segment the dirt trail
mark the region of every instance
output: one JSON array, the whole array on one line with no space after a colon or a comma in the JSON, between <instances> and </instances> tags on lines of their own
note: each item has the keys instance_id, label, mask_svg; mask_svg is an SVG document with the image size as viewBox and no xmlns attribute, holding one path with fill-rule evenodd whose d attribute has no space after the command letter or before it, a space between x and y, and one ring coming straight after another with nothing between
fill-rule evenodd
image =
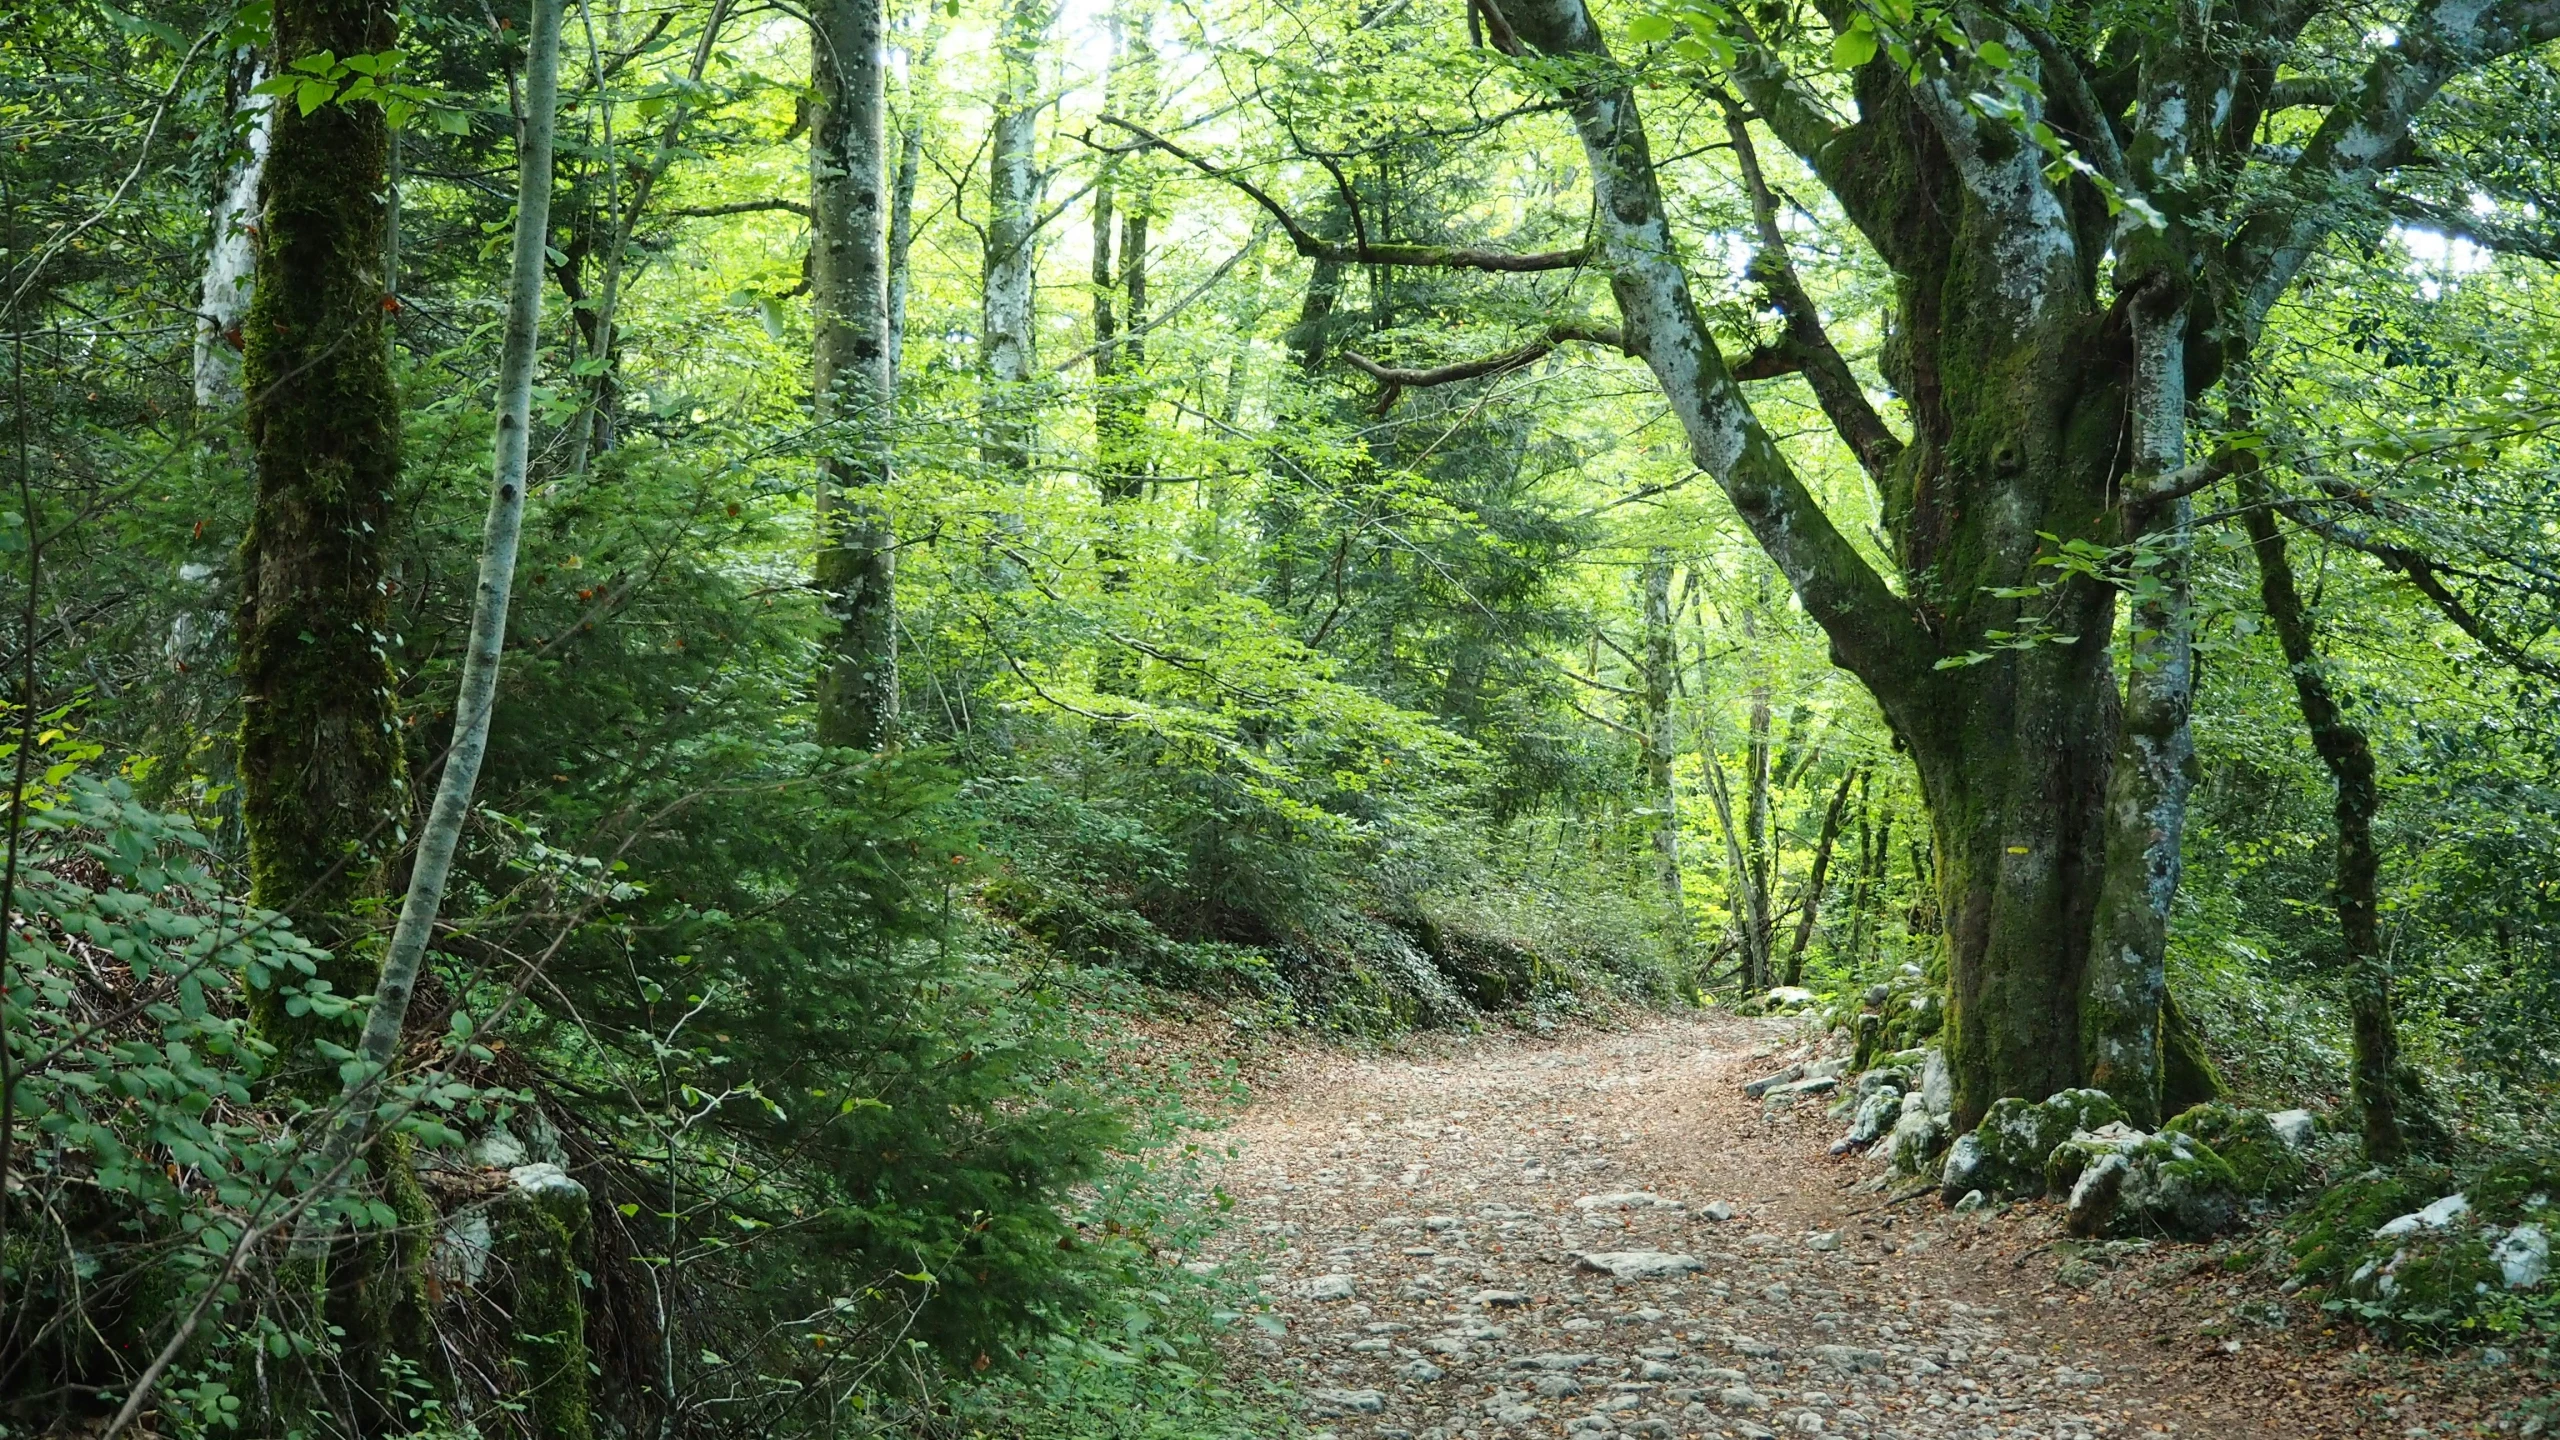
<instances>
[{"instance_id":1,"label":"dirt trail","mask_svg":"<svg viewBox=\"0 0 2560 1440\"><path fill-rule=\"evenodd\" d=\"M2476 1434L2455 1387L2398 1359L2305 1343L2317 1320L2287 1315L2273 1293L2201 1268L2203 1251L2144 1253L2142 1271L2057 1268L2048 1216L1950 1215L1931 1200L1888 1206L1877 1164L1824 1153L1838 1127L1812 1105L1770 1118L1738 1088L1798 1033L1791 1022L1675 1017L1549 1044L1505 1035L1473 1039L1438 1057L1305 1053L1286 1062L1223 1138L1240 1148L1221 1176L1241 1208L1216 1259L1258 1274L1287 1328L1252 1340L1244 1363L1290 1385L1315 1425L1345 1440L1493 1440L1498 1437L1849 1435L1887 1440L2077 1440L2097 1436L2355 1437Z\"/></svg>"}]
</instances>

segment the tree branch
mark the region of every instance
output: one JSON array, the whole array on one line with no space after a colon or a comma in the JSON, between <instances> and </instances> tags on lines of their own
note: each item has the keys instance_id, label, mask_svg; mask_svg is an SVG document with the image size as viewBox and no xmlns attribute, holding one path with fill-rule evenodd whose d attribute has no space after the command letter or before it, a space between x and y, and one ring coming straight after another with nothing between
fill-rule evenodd
<instances>
[{"instance_id":1,"label":"tree branch","mask_svg":"<svg viewBox=\"0 0 2560 1440\"><path fill-rule=\"evenodd\" d=\"M1865 680L1897 724L1920 731L1930 728L1936 646L1909 603L1897 596L1837 528L1779 451L1738 387L1696 306L1674 242L1633 92L1581 0L1486 0L1504 16L1529 53L1564 61L1540 75L1566 100L1591 170L1599 254L1626 326L1627 348L1651 367L1700 467L1714 477L1814 619L1828 634L1835 659Z\"/></svg>"},{"instance_id":2,"label":"tree branch","mask_svg":"<svg viewBox=\"0 0 2560 1440\"><path fill-rule=\"evenodd\" d=\"M2377 190L2379 176L2404 146L2412 119L2456 74L2560 35L2560 0L2508 0L2483 7L2477 0L2422 0L2396 39L2374 57L2352 97L2334 106L2286 177L2287 202L2262 210L2242 226L2226 253L2240 310L2230 318L2252 337L2344 209L2336 201Z\"/></svg>"},{"instance_id":3,"label":"tree branch","mask_svg":"<svg viewBox=\"0 0 2560 1440\"><path fill-rule=\"evenodd\" d=\"M1348 349L1341 352L1343 360L1383 385L1374 412L1384 415L1407 388L1424 388L1504 374L1525 367L1550 354L1561 342L1582 341L1624 349L1623 331L1576 321L1562 321L1551 324L1538 338L1513 349L1469 360L1423 369L1390 367Z\"/></svg>"},{"instance_id":4,"label":"tree branch","mask_svg":"<svg viewBox=\"0 0 2560 1440\"><path fill-rule=\"evenodd\" d=\"M662 212L671 218L710 218L762 212L787 212L806 218L812 217L813 211L808 204L785 199L774 198L696 207L675 208Z\"/></svg>"},{"instance_id":5,"label":"tree branch","mask_svg":"<svg viewBox=\"0 0 2560 1440\"><path fill-rule=\"evenodd\" d=\"M1363 239L1349 245L1326 241L1311 232L1264 190L1230 170L1221 167L1130 121L1106 115L1100 121L1137 136L1143 147L1157 149L1246 194L1274 218L1302 256L1334 263L1476 270L1494 273L1528 273L1581 268L1589 260L1589 247L1526 254L1456 246L1373 243Z\"/></svg>"},{"instance_id":6,"label":"tree branch","mask_svg":"<svg viewBox=\"0 0 2560 1440\"><path fill-rule=\"evenodd\" d=\"M1776 201L1762 173L1747 121L1737 105L1726 103L1726 121L1753 210L1762 246L1749 269L1785 320L1787 341L1783 349L1813 390L1824 413L1872 479L1881 485L1905 447L1867 401L1862 387L1828 337L1815 307L1793 268L1784 236L1778 228ZM1759 370L1760 353L1745 361L1744 372ZM1755 374L1737 372L1737 379L1758 378Z\"/></svg>"}]
</instances>

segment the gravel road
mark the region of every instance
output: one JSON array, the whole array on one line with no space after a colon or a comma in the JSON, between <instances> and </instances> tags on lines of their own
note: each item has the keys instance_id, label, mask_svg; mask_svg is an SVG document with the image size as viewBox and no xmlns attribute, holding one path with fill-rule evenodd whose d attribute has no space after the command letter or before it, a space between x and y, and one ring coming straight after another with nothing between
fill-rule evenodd
<instances>
[{"instance_id":1,"label":"gravel road","mask_svg":"<svg viewBox=\"0 0 2560 1440\"><path fill-rule=\"evenodd\" d=\"M1767 1116L1738 1087L1781 1062L1800 1033L1790 1021L1673 1018L1547 1042L1507 1034L1472 1038L1435 1055L1361 1055L1311 1049L1285 1061L1223 1138L1238 1149L1220 1175L1241 1213L1210 1262L1250 1271L1275 1301L1279 1333L1255 1332L1243 1360L1298 1394L1311 1425L1342 1440L1494 1440L1499 1437L1843 1435L1891 1440L2062 1440L2154 1434L2312 1435L2223 1384L2235 1367L2188 1364L2055 1279L2052 1257L2016 1256L2015 1220L1944 1212L1933 1199L1890 1205L1878 1165L1824 1154L1837 1127L1812 1106ZM2237 1340L2206 1347L2245 1361Z\"/></svg>"}]
</instances>

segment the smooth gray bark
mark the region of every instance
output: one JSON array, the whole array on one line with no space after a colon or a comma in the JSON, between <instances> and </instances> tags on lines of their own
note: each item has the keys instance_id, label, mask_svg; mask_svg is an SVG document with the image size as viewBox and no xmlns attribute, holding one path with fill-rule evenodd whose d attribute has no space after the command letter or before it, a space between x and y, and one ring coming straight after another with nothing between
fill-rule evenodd
<instances>
[{"instance_id":1,"label":"smooth gray bark","mask_svg":"<svg viewBox=\"0 0 2560 1440\"><path fill-rule=\"evenodd\" d=\"M270 97L252 93L267 73L262 61L243 67L241 110L249 115L241 156L226 174L212 211L210 241L201 292L193 358L194 402L202 412L235 409L243 402L240 328L253 292L256 249L253 232L273 115Z\"/></svg>"},{"instance_id":2,"label":"smooth gray bark","mask_svg":"<svg viewBox=\"0 0 2560 1440\"><path fill-rule=\"evenodd\" d=\"M1676 713L1672 702L1677 659L1671 600L1672 556L1666 548L1656 547L1649 552L1643 572L1644 658L1643 677L1644 733L1643 748L1648 796L1654 812L1651 839L1657 884L1663 894L1674 967L1684 985L1690 982L1690 940L1681 869L1679 796L1673 762L1676 751Z\"/></svg>"},{"instance_id":3,"label":"smooth gray bark","mask_svg":"<svg viewBox=\"0 0 2560 1440\"><path fill-rule=\"evenodd\" d=\"M815 408L826 450L819 477L815 577L832 625L817 693L817 736L822 744L874 750L894 740L898 702L893 535L875 497L888 478L891 393L885 150L885 18L882 0L821 0L811 6L813 66L820 101L812 118L811 174L815 235L811 272L816 315L814 362Z\"/></svg>"},{"instance_id":4,"label":"smooth gray bark","mask_svg":"<svg viewBox=\"0 0 2560 1440\"><path fill-rule=\"evenodd\" d=\"M321 1175L338 1175L367 1140L434 928L485 753L496 696L525 496L531 392L537 352L551 189L560 23L564 0L534 0L525 78L525 117L520 140L518 207L511 261L507 318L500 357L492 487L457 701L453 736L427 823L421 833L407 891L352 1064L346 1069L337 1118L322 1154Z\"/></svg>"},{"instance_id":5,"label":"smooth gray bark","mask_svg":"<svg viewBox=\"0 0 2560 1440\"><path fill-rule=\"evenodd\" d=\"M1031 434L1025 390L1037 362L1034 323L1039 209L1044 186L1037 155L1037 120L1045 104L1039 66L1054 16L1053 0L1009 0L998 39L1000 72L989 141L989 209L982 270L981 360L989 387L983 453L990 465L1018 473L1030 464Z\"/></svg>"}]
</instances>

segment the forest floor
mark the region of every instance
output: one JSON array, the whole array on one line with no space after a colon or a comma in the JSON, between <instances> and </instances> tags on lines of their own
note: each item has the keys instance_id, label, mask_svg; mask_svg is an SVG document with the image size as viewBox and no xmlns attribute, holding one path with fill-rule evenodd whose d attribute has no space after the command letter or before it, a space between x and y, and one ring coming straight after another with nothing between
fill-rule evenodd
<instances>
[{"instance_id":1,"label":"forest floor","mask_svg":"<svg viewBox=\"0 0 2560 1440\"><path fill-rule=\"evenodd\" d=\"M1665 1016L1542 1039L1504 1031L1369 1055L1313 1046L1267 1057L1230 1129L1219 1179L1239 1208L1210 1260L1256 1275L1282 1330L1248 1330L1234 1363L1294 1393L1313 1427L1344 1440L1526 1440L1530 1437L1848 1435L1887 1440L2057 1440L2158 1434L2287 1440L2512 1433L2531 1378L2494 1355L2417 1356L2369 1346L2279 1290L2273 1268L2247 1264L2252 1241L2124 1247L2112 1256L2073 1253L2051 1204L1955 1215L1929 1197L1893 1204L1878 1162L1826 1154L1841 1126L1810 1104L1769 1116L1739 1086L1783 1063L1802 1034L1792 1021ZM1663 1273L1619 1279L1594 1265Z\"/></svg>"}]
</instances>

